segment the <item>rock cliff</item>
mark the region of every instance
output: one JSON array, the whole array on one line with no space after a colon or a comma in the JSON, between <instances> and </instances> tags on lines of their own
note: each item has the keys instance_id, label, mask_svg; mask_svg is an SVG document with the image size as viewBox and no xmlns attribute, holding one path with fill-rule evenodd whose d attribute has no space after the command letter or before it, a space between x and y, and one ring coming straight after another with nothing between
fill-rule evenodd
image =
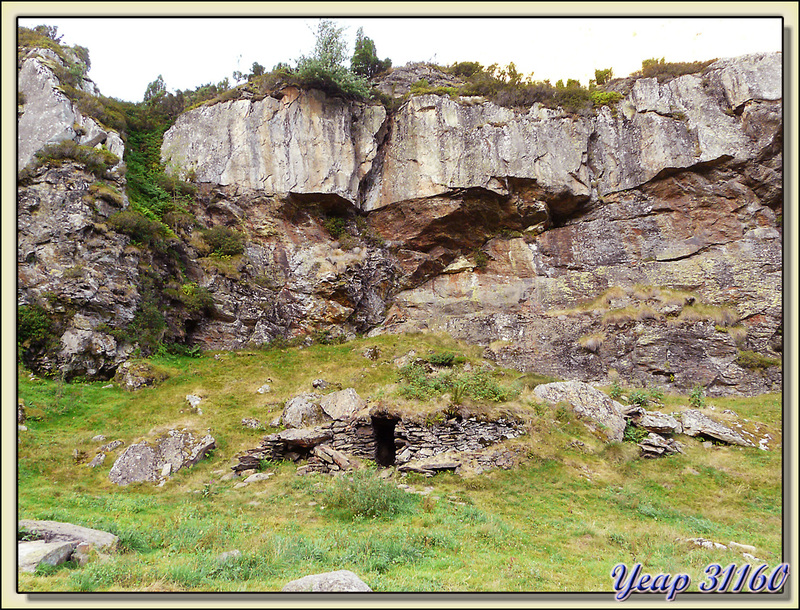
<instances>
[{"instance_id":1,"label":"rock cliff","mask_svg":"<svg viewBox=\"0 0 800 610\"><path fill-rule=\"evenodd\" d=\"M92 352L93 364L74 367L91 376L110 372L133 345L96 347L100 327L121 328L141 309L143 277L153 277L172 339L217 350L306 335L320 338L357 333L438 330L486 347L487 354L504 364L566 378L596 381L615 375L679 389L702 383L712 393L754 393L781 388L782 310L782 56L770 54L715 61L702 72L660 83L655 79L633 79L623 100L582 116L536 105L525 109L504 108L478 97L414 96L391 113L379 105L348 102L292 87L260 100L235 100L202 106L181 115L163 137L162 157L169 172L194 178L200 188L189 210L197 223L175 228L172 263L128 244L126 237L102 228L113 208L75 208L80 168L42 169L20 189L20 250L20 304L29 303L55 291L76 311L62 324L62 347L90 315L94 342L49 356L52 367ZM64 276L42 271L63 268L67 259L84 264L90 278L93 260L105 266L111 285L88 290L84 302ZM200 240L200 229L219 225L237 229L244 237L243 253L226 257L212 256ZM65 126L72 114L45 136L20 128L21 165L48 139L77 138ZM175 292L189 284L208 290L214 303L203 316L190 315ZM41 71L32 57L20 70L20 90L32 89ZM34 212L49 196L54 213L42 218ZM49 108L59 97L54 85L38 107ZM80 250L90 237L98 244L85 253ZM177 285L170 265L183 269ZM103 287L116 297L100 298Z\"/></svg>"}]
</instances>

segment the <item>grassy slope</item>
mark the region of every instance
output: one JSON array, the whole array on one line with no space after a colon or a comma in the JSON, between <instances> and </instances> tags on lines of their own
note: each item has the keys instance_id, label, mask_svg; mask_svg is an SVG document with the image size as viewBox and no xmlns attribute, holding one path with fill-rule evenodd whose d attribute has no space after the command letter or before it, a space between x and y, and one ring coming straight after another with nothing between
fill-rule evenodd
<instances>
[{"instance_id":1,"label":"grassy slope","mask_svg":"<svg viewBox=\"0 0 800 610\"><path fill-rule=\"evenodd\" d=\"M611 591L611 570L618 562L643 563L646 572L688 572L698 584L709 562L743 564L742 556L730 551L708 551L677 542L676 538L700 537L751 544L771 567L782 561L781 515L780 395L707 400L716 410L733 409L740 417L763 422L778 441L770 452L732 447L703 448L697 440L685 438L686 454L660 460L639 459L635 444L603 444L582 425L559 409L534 405L528 389L511 405L490 405L528 413L530 435L511 441L521 446L527 461L512 471L497 471L465 480L449 473L428 479L412 475L402 480L418 489L434 487L428 496L412 495L413 509L389 518L355 520L325 504L332 479L321 476L296 477L293 464L275 464L271 480L235 490L235 481L222 482L213 471L228 470L237 451L257 445L264 432L241 427L243 416L270 422L290 395L311 389L311 380L320 377L356 388L361 395L414 410L439 409L445 402L427 406L391 397L397 374L391 360L415 348L420 356L432 349L459 351L478 364L479 352L445 338L425 335L364 339L342 345L204 355L200 358L161 357L151 361L172 376L158 387L130 393L98 383L62 385L52 380L33 380L20 369L19 395L41 419L27 421L28 431L19 434L19 518L60 520L111 531L121 536L124 551L105 562L95 561L82 568L67 564L46 574L20 575L20 591L277 591L290 579L317 572L350 568L377 591ZM72 450L85 451L90 458L99 444L90 440L96 433L131 444L151 433L181 422L213 433L219 446L210 459L178 472L163 488L141 483L118 488L107 480L113 456L97 469L75 464ZM190 392L204 396L203 415L181 413ZM685 409L686 397L666 396L662 411ZM220 563L216 556L233 548L243 552L240 561ZM362 357L362 350L377 344L383 353L376 363ZM273 392L261 396L254 391L271 377ZM519 373L504 371L500 381L519 378Z\"/></svg>"}]
</instances>

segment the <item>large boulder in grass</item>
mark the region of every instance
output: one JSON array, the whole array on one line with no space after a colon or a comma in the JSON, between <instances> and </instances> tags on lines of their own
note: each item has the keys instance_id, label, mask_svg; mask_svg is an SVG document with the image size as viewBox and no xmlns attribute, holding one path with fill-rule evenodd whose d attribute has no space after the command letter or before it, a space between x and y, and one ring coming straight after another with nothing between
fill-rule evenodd
<instances>
[{"instance_id":1,"label":"large boulder in grass","mask_svg":"<svg viewBox=\"0 0 800 610\"><path fill-rule=\"evenodd\" d=\"M654 433L663 434L680 434L682 431L682 426L680 422L672 416L656 411L644 411L640 414L632 417L632 422L639 427Z\"/></svg>"},{"instance_id":2,"label":"large boulder in grass","mask_svg":"<svg viewBox=\"0 0 800 610\"><path fill-rule=\"evenodd\" d=\"M288 428L301 428L312 427L325 422L330 421L331 417L326 414L320 405L322 395L311 393L303 393L289 399L285 404L280 420L281 423Z\"/></svg>"},{"instance_id":3,"label":"large boulder in grass","mask_svg":"<svg viewBox=\"0 0 800 610\"><path fill-rule=\"evenodd\" d=\"M135 482L164 480L179 469L193 465L206 456L216 445L215 439L209 434L201 436L185 429L171 430L152 441L144 441L131 445L116 460L109 473L109 478L114 484L125 485Z\"/></svg>"},{"instance_id":4,"label":"large boulder in grass","mask_svg":"<svg viewBox=\"0 0 800 610\"><path fill-rule=\"evenodd\" d=\"M753 443L745 439L732 429L722 424L711 419L700 411L695 409L691 409L683 412L681 415L681 421L683 429L683 434L690 436L700 436L709 437L729 444L733 444L742 446L753 447Z\"/></svg>"},{"instance_id":5,"label":"large boulder in grass","mask_svg":"<svg viewBox=\"0 0 800 610\"><path fill-rule=\"evenodd\" d=\"M57 566L75 557L76 552L82 552L84 557L93 549L102 554L114 551L117 547L119 539L116 535L103 531L67 523L51 521L21 520L18 524L18 530L25 531L29 539L18 542L18 571L35 572L38 566L43 564Z\"/></svg>"},{"instance_id":6,"label":"large boulder in grass","mask_svg":"<svg viewBox=\"0 0 800 610\"><path fill-rule=\"evenodd\" d=\"M67 541L79 544L84 543L93 545L99 551L109 552L116 549L119 537L111 533L68 523L44 520L19 520L18 525L19 530L23 528L35 538L47 542Z\"/></svg>"},{"instance_id":7,"label":"large boulder in grass","mask_svg":"<svg viewBox=\"0 0 800 610\"><path fill-rule=\"evenodd\" d=\"M325 414L335 420L350 420L362 409L366 406L366 401L361 398L352 387L346 389L328 394L321 399L319 404Z\"/></svg>"},{"instance_id":8,"label":"large boulder in grass","mask_svg":"<svg viewBox=\"0 0 800 610\"><path fill-rule=\"evenodd\" d=\"M348 570L341 570L332 572L306 576L289 582L282 589L283 592L369 592L373 590L354 573Z\"/></svg>"},{"instance_id":9,"label":"large boulder in grass","mask_svg":"<svg viewBox=\"0 0 800 610\"><path fill-rule=\"evenodd\" d=\"M587 383L577 381L570 381L537 385L534 391L535 396L540 400L554 404L567 403L572 406L577 415L584 420L587 425L604 436L610 441L622 441L626 423L621 413L624 407Z\"/></svg>"}]
</instances>

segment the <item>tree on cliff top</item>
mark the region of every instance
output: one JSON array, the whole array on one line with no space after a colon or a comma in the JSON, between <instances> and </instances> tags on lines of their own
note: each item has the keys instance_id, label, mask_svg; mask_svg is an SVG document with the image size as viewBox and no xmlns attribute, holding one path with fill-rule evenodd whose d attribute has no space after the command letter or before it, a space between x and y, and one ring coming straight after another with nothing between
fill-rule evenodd
<instances>
[{"instance_id":1,"label":"tree on cliff top","mask_svg":"<svg viewBox=\"0 0 800 610\"><path fill-rule=\"evenodd\" d=\"M391 67L391 60L387 58L381 61L377 56L375 44L372 39L364 36L363 28L359 28L356 35L355 46L355 51L351 61L351 69L354 73L365 77L370 78L386 70Z\"/></svg>"},{"instance_id":2,"label":"tree on cliff top","mask_svg":"<svg viewBox=\"0 0 800 610\"><path fill-rule=\"evenodd\" d=\"M313 54L309 57L303 56L297 61L296 76L301 85L311 88L317 88L333 95L339 95L350 98L363 99L371 97L371 93L369 83L364 77L354 73L344 65L347 55L346 44L343 38L344 28L338 27L331 20L321 20L317 28L315 48Z\"/></svg>"}]
</instances>

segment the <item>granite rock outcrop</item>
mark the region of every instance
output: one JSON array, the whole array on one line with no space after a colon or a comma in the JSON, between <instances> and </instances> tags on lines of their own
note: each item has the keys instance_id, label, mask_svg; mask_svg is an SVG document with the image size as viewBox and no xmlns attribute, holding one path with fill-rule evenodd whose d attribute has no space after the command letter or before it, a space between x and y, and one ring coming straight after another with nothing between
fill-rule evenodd
<instances>
[{"instance_id":1,"label":"granite rock outcrop","mask_svg":"<svg viewBox=\"0 0 800 610\"><path fill-rule=\"evenodd\" d=\"M127 206L126 199L88 197L93 179L80 166L41 167L20 185L19 304L41 302L54 313L62 306L57 332L62 349L33 354L29 360L43 370L66 369L87 377L109 377L136 347L119 338L155 290L162 291L157 303L165 312L165 338L207 349L229 349L287 339L349 337L354 334L436 330L484 347L487 356L518 369L585 381L605 381L613 375L681 390L701 383L710 394L775 392L781 389L782 311L782 55L778 53L717 60L700 72L660 83L655 79L633 79L620 102L578 115L540 106L505 108L478 97L413 96L391 113L379 104L347 101L291 86L266 98L223 101L184 112L164 135L161 152L168 173L195 181L199 191L187 211L195 221L175 228L168 257L132 246L128 237L109 229L103 219ZM70 113L41 61L32 56L21 64L20 78L32 92L20 121L37 111L53 129L20 130L20 149L28 158L47 141L79 137L64 127ZM215 258L203 244L202 229L220 225L239 232L245 244L241 254ZM201 313L189 312L170 273L179 267L189 285L206 291L212 300ZM742 352L762 355L764 366L749 366ZM108 147L116 146L113 134L105 131Z\"/></svg>"}]
</instances>

